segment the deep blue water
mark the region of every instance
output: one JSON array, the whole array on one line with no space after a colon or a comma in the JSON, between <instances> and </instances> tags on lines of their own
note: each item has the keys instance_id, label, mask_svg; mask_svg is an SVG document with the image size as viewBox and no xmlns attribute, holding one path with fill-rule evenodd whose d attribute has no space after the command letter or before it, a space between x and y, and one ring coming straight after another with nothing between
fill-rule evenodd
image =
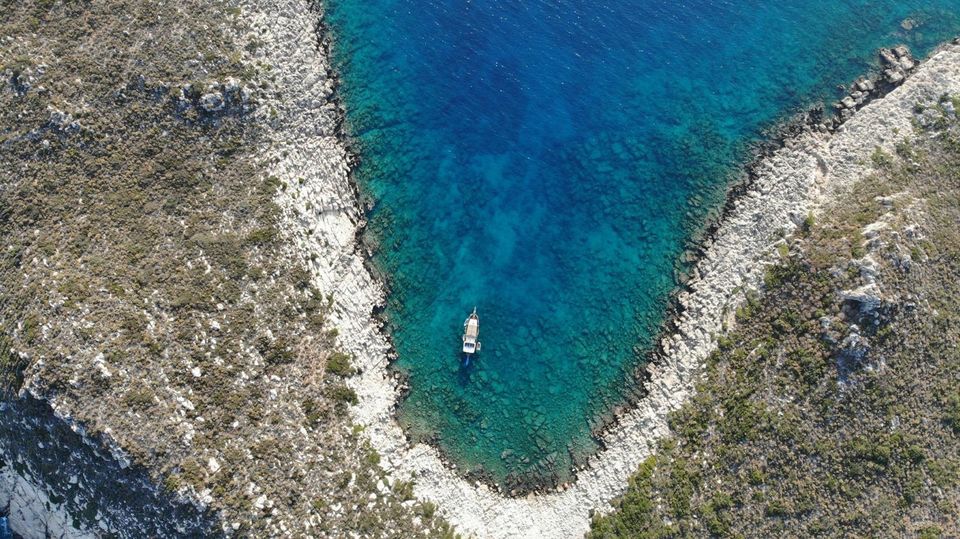
<instances>
[{"instance_id":1,"label":"deep blue water","mask_svg":"<svg viewBox=\"0 0 960 539\"><path fill-rule=\"evenodd\" d=\"M13 539L13 535L11 530L10 530L7 516L0 516L0 539Z\"/></svg>"},{"instance_id":2,"label":"deep blue water","mask_svg":"<svg viewBox=\"0 0 960 539\"><path fill-rule=\"evenodd\" d=\"M763 128L804 106L835 98L838 86L871 68L877 47L906 42L920 55L960 30L959 0L895 1L714 1L612 0L602 1L328 0L327 20L333 31L349 125L363 159L356 176L374 205L367 239L379 245L375 261L392 287L386 314L399 356L394 366L410 375L411 391L400 407L400 420L414 438L434 441L459 467L485 472L502 485L568 479L571 466L596 449L591 430L637 386L631 374L641 365L662 322L684 242L700 231ZM464 369L458 352L463 319L475 305L480 313L482 352ZM917 27L907 32L900 23L912 18Z\"/></svg>"}]
</instances>

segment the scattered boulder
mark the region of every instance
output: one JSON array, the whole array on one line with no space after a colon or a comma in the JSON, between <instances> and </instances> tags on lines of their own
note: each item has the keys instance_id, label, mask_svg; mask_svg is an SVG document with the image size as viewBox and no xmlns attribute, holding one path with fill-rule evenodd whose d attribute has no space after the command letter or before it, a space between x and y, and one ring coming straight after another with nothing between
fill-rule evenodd
<instances>
[{"instance_id":1,"label":"scattered boulder","mask_svg":"<svg viewBox=\"0 0 960 539\"><path fill-rule=\"evenodd\" d=\"M880 291L875 282L872 282L855 289L844 291L840 293L841 298L845 304L854 308L858 316L862 318L867 316L875 318L882 302Z\"/></svg>"},{"instance_id":2,"label":"scattered boulder","mask_svg":"<svg viewBox=\"0 0 960 539\"><path fill-rule=\"evenodd\" d=\"M874 252L880 249L883 245L883 241L881 233L889 228L889 225L884 221L878 221L868 225L863 228L862 233L865 241L864 244L868 251Z\"/></svg>"},{"instance_id":3,"label":"scattered boulder","mask_svg":"<svg viewBox=\"0 0 960 539\"><path fill-rule=\"evenodd\" d=\"M218 92L211 92L203 95L200 99L200 104L203 109L208 112L218 112L224 109L226 105L223 95Z\"/></svg>"},{"instance_id":4,"label":"scattered boulder","mask_svg":"<svg viewBox=\"0 0 960 539\"><path fill-rule=\"evenodd\" d=\"M835 355L840 380L846 382L850 374L867 366L867 360L870 349L869 342L860 334L860 330L858 326L854 324L849 327L848 333L841 342Z\"/></svg>"},{"instance_id":5,"label":"scattered boulder","mask_svg":"<svg viewBox=\"0 0 960 539\"><path fill-rule=\"evenodd\" d=\"M848 334L841 343L841 355L848 359L861 363L869 351L870 347L868 342L860 333L860 328L856 325L851 325Z\"/></svg>"},{"instance_id":6,"label":"scattered boulder","mask_svg":"<svg viewBox=\"0 0 960 539\"><path fill-rule=\"evenodd\" d=\"M52 107L47 107L50 113L50 117L47 123L52 127L62 127L68 124L72 121L71 115Z\"/></svg>"},{"instance_id":7,"label":"scattered boulder","mask_svg":"<svg viewBox=\"0 0 960 539\"><path fill-rule=\"evenodd\" d=\"M909 50L905 45L899 45L891 49L880 49L879 54L882 66L885 68L883 72L884 79L887 83L896 85L900 83L905 79L906 73L912 70L916 67L916 61L913 59Z\"/></svg>"},{"instance_id":8,"label":"scattered boulder","mask_svg":"<svg viewBox=\"0 0 960 539\"><path fill-rule=\"evenodd\" d=\"M242 87L237 79L232 77L226 79L223 85L223 90L225 94L230 95L237 95L242 91Z\"/></svg>"},{"instance_id":9,"label":"scattered boulder","mask_svg":"<svg viewBox=\"0 0 960 539\"><path fill-rule=\"evenodd\" d=\"M228 78L224 83L215 82L208 84L202 89L191 83L180 84L180 90L175 99L178 112L184 112L193 109L205 117L216 117L235 114L242 114L252 111L255 106L251 91L234 78Z\"/></svg>"},{"instance_id":10,"label":"scattered boulder","mask_svg":"<svg viewBox=\"0 0 960 539\"><path fill-rule=\"evenodd\" d=\"M862 280L868 284L872 284L876 283L879 273L879 269L875 260L870 255L866 255L863 259L853 262L854 266L853 267L857 269Z\"/></svg>"},{"instance_id":11,"label":"scattered boulder","mask_svg":"<svg viewBox=\"0 0 960 539\"><path fill-rule=\"evenodd\" d=\"M879 51L880 60L882 65L890 67L895 67L899 66L899 58L893 50L885 48L881 48Z\"/></svg>"},{"instance_id":12,"label":"scattered boulder","mask_svg":"<svg viewBox=\"0 0 960 539\"><path fill-rule=\"evenodd\" d=\"M30 78L28 73L8 68L2 71L2 72L14 94L19 97L23 97L32 88L32 84L28 79Z\"/></svg>"},{"instance_id":13,"label":"scattered boulder","mask_svg":"<svg viewBox=\"0 0 960 539\"><path fill-rule=\"evenodd\" d=\"M906 74L917 66L906 45L899 45L891 49L882 47L878 52L883 70L882 73L881 82L890 85L899 85L906 78ZM854 111L864 105L878 91L876 82L867 78L859 78L852 86L849 94L834 105L841 123L852 117Z\"/></svg>"},{"instance_id":14,"label":"scattered boulder","mask_svg":"<svg viewBox=\"0 0 960 539\"><path fill-rule=\"evenodd\" d=\"M53 107L48 107L50 116L45 126L45 130L48 130L62 137L74 134L82 130L79 121L75 120L72 115ZM36 132L39 136L39 131Z\"/></svg>"},{"instance_id":15,"label":"scattered boulder","mask_svg":"<svg viewBox=\"0 0 960 539\"><path fill-rule=\"evenodd\" d=\"M946 113L949 115L956 116L957 111L953 101L947 100L943 102L942 101L941 105Z\"/></svg>"}]
</instances>

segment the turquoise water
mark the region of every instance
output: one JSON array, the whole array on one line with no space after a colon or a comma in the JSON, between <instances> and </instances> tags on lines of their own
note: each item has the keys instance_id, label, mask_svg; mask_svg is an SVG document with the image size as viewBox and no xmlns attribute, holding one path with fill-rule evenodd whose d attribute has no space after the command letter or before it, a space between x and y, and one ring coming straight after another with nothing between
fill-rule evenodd
<instances>
[{"instance_id":1,"label":"turquoise water","mask_svg":"<svg viewBox=\"0 0 960 539\"><path fill-rule=\"evenodd\" d=\"M499 1L327 0L349 126L363 160L356 177L374 204L366 239L378 246L374 261L391 287L385 314L399 357L392 367L409 374L410 390L398 413L412 438L434 442L460 468L483 474L509 490L569 480L572 468L598 448L591 432L639 388L633 374L641 367L662 323L684 243L700 231L763 128L799 108L837 97L837 88L870 68L877 47L906 42L919 54L960 31L959 1L702 1ZM459 351L463 320L475 305L480 313L482 350L466 368ZM918 23L912 31L900 27L907 17Z\"/></svg>"}]
</instances>

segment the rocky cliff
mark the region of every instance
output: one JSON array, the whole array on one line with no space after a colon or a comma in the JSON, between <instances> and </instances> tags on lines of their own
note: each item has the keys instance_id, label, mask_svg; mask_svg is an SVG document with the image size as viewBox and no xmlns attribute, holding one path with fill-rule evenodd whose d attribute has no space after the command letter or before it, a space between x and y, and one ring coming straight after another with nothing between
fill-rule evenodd
<instances>
[{"instance_id":1,"label":"rocky cliff","mask_svg":"<svg viewBox=\"0 0 960 539\"><path fill-rule=\"evenodd\" d=\"M0 452L3 456L0 468L0 506L8 508L10 527L25 536L37 535L48 537L97 537L108 533L147 537L167 537L197 535L216 536L220 532L215 517L188 497L179 496L156 485L146 470L112 451L110 446L86 435L82 427L67 422L56 415L47 402L25 394L18 398L6 400L0 407Z\"/></svg>"}]
</instances>

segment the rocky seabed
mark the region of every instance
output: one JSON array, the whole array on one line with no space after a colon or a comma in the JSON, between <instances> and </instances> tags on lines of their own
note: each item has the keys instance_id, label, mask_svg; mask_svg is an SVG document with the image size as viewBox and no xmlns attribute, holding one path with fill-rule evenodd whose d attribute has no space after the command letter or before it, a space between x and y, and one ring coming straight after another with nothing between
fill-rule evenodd
<instances>
[{"instance_id":1,"label":"rocky seabed","mask_svg":"<svg viewBox=\"0 0 960 539\"><path fill-rule=\"evenodd\" d=\"M765 266L776 262L776 246L812 212L869 172L870 156L878 146L893 154L894 144L912 133L913 105L932 102L945 92L960 92L960 46L946 46L902 80L891 81L904 70L883 74L891 84L902 84L879 100L855 102L870 89L865 83L849 109L846 121L833 130L807 128L755 166L752 186L735 201L695 269L688 291L681 294L677 330L662 340L663 360L652 366L648 394L638 406L621 414L617 426L604 434L605 450L593 456L574 482L561 491L510 498L482 484L466 480L444 463L434 447L409 443L393 414L399 386L387 371L390 345L373 313L384 301L383 287L369 273L357 237L365 222L356 191L350 180L350 155L338 126L342 115L335 102L335 81L324 46L318 46L317 23L323 7L303 0L287 0L279 5L249 0L245 10L266 46L280 92L266 106L275 108L271 146L263 156L271 172L288 186L278 197L286 219L286 231L307 261L319 289L335 297L334 319L343 348L353 354L361 373L351 382L361 401L353 410L354 418L381 456L381 464L397 477L414 479L416 497L435 502L443 515L463 533L488 538L538 537L580 537L588 530L590 511L608 511L612 500L625 491L628 478L669 431L666 417L690 398L700 368L747 290L760 286Z\"/></svg>"}]
</instances>

